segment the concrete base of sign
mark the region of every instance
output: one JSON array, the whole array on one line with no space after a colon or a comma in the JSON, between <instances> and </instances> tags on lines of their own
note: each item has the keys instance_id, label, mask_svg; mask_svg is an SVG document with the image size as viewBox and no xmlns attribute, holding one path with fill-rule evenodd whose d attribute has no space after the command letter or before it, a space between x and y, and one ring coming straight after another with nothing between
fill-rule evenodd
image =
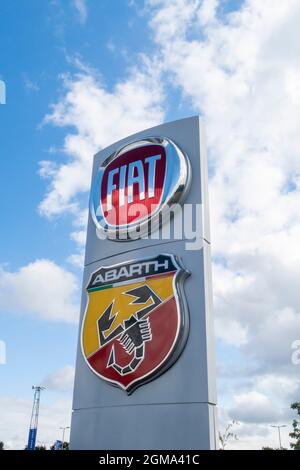
<instances>
[{"instance_id":1,"label":"concrete base of sign","mask_svg":"<svg viewBox=\"0 0 300 470\"><path fill-rule=\"evenodd\" d=\"M77 410L73 412L71 440L73 449L90 450L94 449L103 450L166 450L170 449L175 450L183 449L188 450L207 450L216 448L215 438L216 434L215 405L203 403L173 403L175 404L143 405L123 406L96 408Z\"/></svg>"}]
</instances>

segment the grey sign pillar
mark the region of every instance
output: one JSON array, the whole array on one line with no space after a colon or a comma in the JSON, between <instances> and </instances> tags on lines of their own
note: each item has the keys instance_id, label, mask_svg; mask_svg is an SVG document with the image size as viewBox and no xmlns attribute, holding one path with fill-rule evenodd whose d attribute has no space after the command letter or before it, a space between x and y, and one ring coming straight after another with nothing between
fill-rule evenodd
<instances>
[{"instance_id":1,"label":"grey sign pillar","mask_svg":"<svg viewBox=\"0 0 300 470\"><path fill-rule=\"evenodd\" d=\"M197 227L198 249L190 249L188 236L185 232L181 239L159 239L143 238L132 241L116 241L99 239L93 218L89 214L80 322L80 332L88 299L87 288L93 274L100 268L143 258L149 258L165 253L178 257L190 274L183 284L189 312L189 329L186 344L178 358L170 367L153 380L140 386L129 395L120 388L112 386L95 374L87 364L82 352L80 333L77 354L70 443L72 449L96 449L100 450L125 449L188 449L213 449L217 448L216 437L216 410L215 355L213 324L209 220L207 185L207 167L203 124L198 116L164 124L138 133L122 140L101 151L95 155L93 168L92 187L97 176L99 167L114 152L128 143L155 136L170 139L187 155L191 168L191 184L183 202L200 208ZM174 215L174 224L179 215ZM157 232L161 235L162 227Z\"/></svg>"}]
</instances>

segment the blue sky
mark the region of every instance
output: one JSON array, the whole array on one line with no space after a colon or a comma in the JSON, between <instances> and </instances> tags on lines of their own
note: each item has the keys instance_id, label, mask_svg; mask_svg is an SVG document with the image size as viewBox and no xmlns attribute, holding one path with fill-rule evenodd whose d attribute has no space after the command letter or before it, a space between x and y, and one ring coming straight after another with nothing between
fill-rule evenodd
<instances>
[{"instance_id":1,"label":"blue sky","mask_svg":"<svg viewBox=\"0 0 300 470\"><path fill-rule=\"evenodd\" d=\"M214 270L218 339L217 350L220 370L240 370L240 380L220 374L219 385L225 423L247 400L256 410L267 409L279 383L296 392L295 369L289 369L288 356L292 334L299 326L298 307L292 288L277 301L273 290L278 281L269 270L260 275L268 264L276 271L278 246L294 246L299 222L292 209L297 206L297 180L288 194L282 195L280 185L294 174L297 157L297 137L292 119L286 121L284 131L292 143L289 148L282 139L278 150L274 152L280 130L279 114L298 118L297 69L292 66L299 61L296 45L290 49L290 58L284 58L271 46L286 32L291 35L289 44L296 44L296 27L292 22L298 11L295 1L288 0L288 8L277 3L272 11L255 0L243 1L207 0L193 3L185 0L174 0L175 9L169 11L165 0L134 1L88 0L2 0L0 8L0 78L6 82L6 105L0 105L1 183L1 210L2 216L0 254L2 273L0 280L0 338L7 344L7 364L0 367L0 397L25 399L21 412L25 429L29 418L32 384L45 381L50 389L44 393L42 404L54 413L55 404L71 397L70 367L74 365L77 339L76 309L80 298L81 269L73 256L82 257L84 225L79 219L87 205L88 174L93 152L119 138L148 126L198 113L207 119L209 160L212 170L212 229L214 237ZM59 274L63 286L71 295L57 300L60 311L54 320L49 309L39 313L47 283L38 278L50 272ZM262 332L252 319L267 312L265 321L274 324L274 337L286 346L281 357L275 352L265 356L263 343L256 343ZM253 193L244 194L242 180L244 173L252 184L249 162L257 162L259 174L265 175L263 201L267 193L266 204L254 209ZM289 414L283 410L283 401L289 402L291 396L284 390L277 414L257 417L259 425L268 427L268 421L289 419ZM258 445L253 436L250 415L240 414L244 421L242 442L245 446ZM287 251L282 271L294 287L295 268L293 257ZM52 439L57 421L68 426L68 413L48 423L43 439ZM85 176L84 187L78 189L78 182L71 172L73 163ZM19 445L27 431L14 438L13 423L8 438L12 446ZM282 211L274 215L283 225L265 218L276 205ZM257 294L262 283L266 282L269 304ZM40 161L50 161L42 178L39 173ZM276 312L286 312L286 327L281 325ZM281 370L273 377L275 355ZM25 304L14 300L21 288ZM249 219L254 233L257 245L249 235ZM165 30L166 17L175 30ZM67 170L65 178L58 176L62 166ZM239 216L228 221L232 208ZM62 379L59 370L66 370L66 384ZM130 87L137 90L135 106ZM274 116L272 129L266 109ZM38 299L37 307L33 301L35 285ZM46 302L54 295L52 291L44 296ZM282 75L284 67L291 71L287 77ZM80 120L81 112L85 117L86 124Z\"/></svg>"}]
</instances>

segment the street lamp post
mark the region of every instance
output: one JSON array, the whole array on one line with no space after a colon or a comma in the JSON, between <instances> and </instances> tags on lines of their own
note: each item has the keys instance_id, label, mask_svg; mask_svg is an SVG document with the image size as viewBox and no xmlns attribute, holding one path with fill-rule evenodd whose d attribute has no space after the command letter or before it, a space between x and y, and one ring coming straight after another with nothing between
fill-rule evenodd
<instances>
[{"instance_id":1,"label":"street lamp post","mask_svg":"<svg viewBox=\"0 0 300 470\"><path fill-rule=\"evenodd\" d=\"M70 427L60 427L59 429L63 430L62 431L62 449L60 450L65 450L63 449L64 441L65 431L68 429L70 429Z\"/></svg>"},{"instance_id":2,"label":"street lamp post","mask_svg":"<svg viewBox=\"0 0 300 470\"><path fill-rule=\"evenodd\" d=\"M277 428L278 430L279 441L280 449L282 449L281 437L281 433L280 429L288 426L284 425L271 425L272 428Z\"/></svg>"}]
</instances>

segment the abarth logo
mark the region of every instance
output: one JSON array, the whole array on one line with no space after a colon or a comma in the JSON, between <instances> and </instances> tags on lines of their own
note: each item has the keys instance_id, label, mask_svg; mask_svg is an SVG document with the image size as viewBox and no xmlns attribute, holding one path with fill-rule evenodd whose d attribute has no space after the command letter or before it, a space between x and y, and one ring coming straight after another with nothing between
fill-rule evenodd
<instances>
[{"instance_id":1,"label":"abarth logo","mask_svg":"<svg viewBox=\"0 0 300 470\"><path fill-rule=\"evenodd\" d=\"M165 138L156 138L152 137L132 143L125 146L107 158L100 168L93 184L90 207L92 216L98 230L109 238L119 240L128 240L133 239L132 234L140 236L156 228L160 223L159 217L164 208L175 203L181 202L188 188L190 177L190 172L188 158L172 140Z\"/></svg>"},{"instance_id":2,"label":"abarth logo","mask_svg":"<svg viewBox=\"0 0 300 470\"><path fill-rule=\"evenodd\" d=\"M174 363L184 347L188 334L188 314L182 286L184 280L189 274L181 265L178 258L169 254L162 254L152 258L103 267L93 273L87 286L88 302L82 325L81 339L83 356L93 372L111 384L120 387L129 394L140 385L153 379L162 373Z\"/></svg>"}]
</instances>

